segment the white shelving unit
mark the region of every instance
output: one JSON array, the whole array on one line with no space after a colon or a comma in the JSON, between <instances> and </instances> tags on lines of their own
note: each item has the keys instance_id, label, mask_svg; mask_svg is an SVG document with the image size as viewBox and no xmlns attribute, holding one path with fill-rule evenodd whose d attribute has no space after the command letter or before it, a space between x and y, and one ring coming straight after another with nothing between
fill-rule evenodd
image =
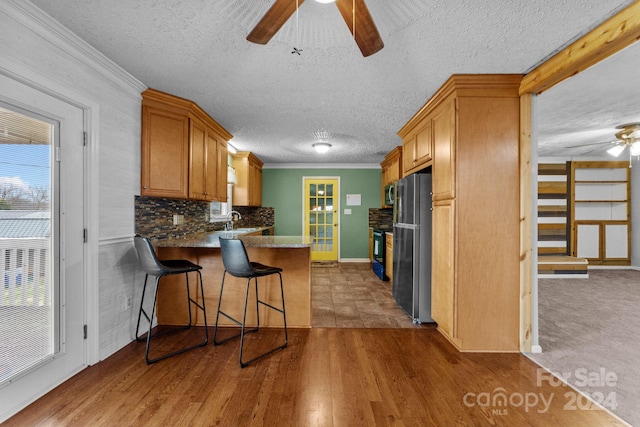
<instances>
[{"instance_id":1,"label":"white shelving unit","mask_svg":"<svg viewBox=\"0 0 640 427\"><path fill-rule=\"evenodd\" d=\"M591 265L630 265L630 179L629 162L583 161L573 161L571 165L571 184L570 207L572 256L588 259Z\"/></svg>"}]
</instances>

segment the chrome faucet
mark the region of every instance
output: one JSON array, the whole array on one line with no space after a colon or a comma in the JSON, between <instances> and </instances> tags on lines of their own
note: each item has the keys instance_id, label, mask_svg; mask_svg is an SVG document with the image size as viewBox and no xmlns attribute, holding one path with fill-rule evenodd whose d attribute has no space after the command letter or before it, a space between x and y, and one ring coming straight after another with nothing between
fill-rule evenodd
<instances>
[{"instance_id":1,"label":"chrome faucet","mask_svg":"<svg viewBox=\"0 0 640 427\"><path fill-rule=\"evenodd\" d=\"M227 215L227 221L225 225L225 230L233 230L233 215L236 214L238 218L236 219L240 220L242 218L240 213L234 210L231 210Z\"/></svg>"}]
</instances>

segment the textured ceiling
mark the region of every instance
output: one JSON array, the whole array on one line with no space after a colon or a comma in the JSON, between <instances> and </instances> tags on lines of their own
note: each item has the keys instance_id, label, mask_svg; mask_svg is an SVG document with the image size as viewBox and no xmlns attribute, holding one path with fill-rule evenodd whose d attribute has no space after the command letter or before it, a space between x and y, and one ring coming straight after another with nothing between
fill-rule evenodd
<instances>
[{"instance_id":1,"label":"textured ceiling","mask_svg":"<svg viewBox=\"0 0 640 427\"><path fill-rule=\"evenodd\" d=\"M443 0L366 0L385 45L381 51L367 58L362 57L335 5L325 5L307 0L266 46L252 44L244 38L271 5L272 0L188 0L31 0L37 5L149 87L194 100L234 136L232 144L241 150L252 151L266 163L378 164L394 146L402 144L396 133L452 73L525 73L632 1L628 0L461 0L454 3ZM328 132L333 148L323 156L313 153L311 146L314 132ZM570 107L584 119L587 114L574 102ZM553 123L558 131L565 132L563 121ZM292 54L293 46L303 50L301 55ZM547 103L558 109L561 102L557 100ZM552 113L545 112L546 117L559 118ZM541 138L549 136L540 128ZM585 101L582 108L593 106Z\"/></svg>"},{"instance_id":2,"label":"textured ceiling","mask_svg":"<svg viewBox=\"0 0 640 427\"><path fill-rule=\"evenodd\" d=\"M538 97L537 106L539 127L538 155L543 156L608 156L605 151L612 147L610 143L615 140L616 126L633 122L640 122L640 55L640 43L636 43L577 75L560 83Z\"/></svg>"}]
</instances>

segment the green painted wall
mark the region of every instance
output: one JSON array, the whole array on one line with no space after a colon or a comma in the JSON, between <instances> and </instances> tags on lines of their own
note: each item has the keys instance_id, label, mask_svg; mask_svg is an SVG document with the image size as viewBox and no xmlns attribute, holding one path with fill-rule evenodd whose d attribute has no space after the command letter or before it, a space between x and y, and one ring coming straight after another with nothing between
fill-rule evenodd
<instances>
[{"instance_id":1,"label":"green painted wall","mask_svg":"<svg viewBox=\"0 0 640 427\"><path fill-rule=\"evenodd\" d=\"M364 259L368 258L368 216L369 208L381 208L381 169L263 169L263 191L262 205L266 207L273 207L275 211L275 230L277 235L301 235L303 231L302 217L303 177L339 177L340 181L340 255L341 259L358 258ZM346 206L346 194L361 194L361 206ZM351 215L344 215L344 209L351 209Z\"/></svg>"}]
</instances>

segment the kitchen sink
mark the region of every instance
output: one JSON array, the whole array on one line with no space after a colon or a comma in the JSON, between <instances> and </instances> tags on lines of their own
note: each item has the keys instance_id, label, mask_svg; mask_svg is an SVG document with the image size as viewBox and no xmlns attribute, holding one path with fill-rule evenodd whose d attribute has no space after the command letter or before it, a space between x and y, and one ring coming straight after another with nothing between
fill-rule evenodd
<instances>
[{"instance_id":1,"label":"kitchen sink","mask_svg":"<svg viewBox=\"0 0 640 427\"><path fill-rule=\"evenodd\" d=\"M243 234L258 230L260 228L258 227L247 227L243 228L239 228L231 230L222 230L214 232L215 235L218 235L224 237L237 236L235 235Z\"/></svg>"}]
</instances>

